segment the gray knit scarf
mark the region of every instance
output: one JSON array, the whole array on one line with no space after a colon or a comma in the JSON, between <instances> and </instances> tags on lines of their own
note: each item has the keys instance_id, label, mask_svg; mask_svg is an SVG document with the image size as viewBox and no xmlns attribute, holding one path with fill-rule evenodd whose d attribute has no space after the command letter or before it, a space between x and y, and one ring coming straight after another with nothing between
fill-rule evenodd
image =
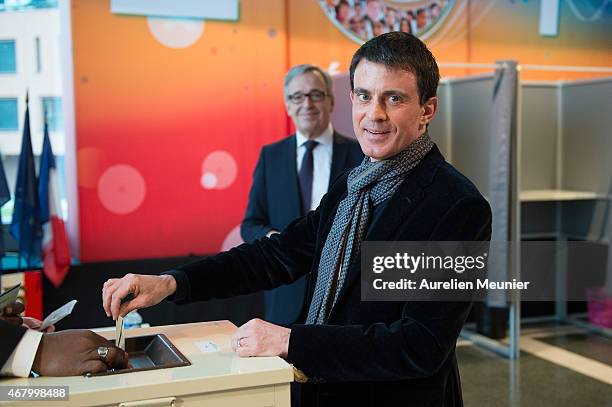
<instances>
[{"instance_id":1,"label":"gray knit scarf","mask_svg":"<svg viewBox=\"0 0 612 407\"><path fill-rule=\"evenodd\" d=\"M361 242L368 228L373 208L393 195L409 171L413 169L435 144L426 132L407 148L393 157L382 161L372 162L366 156L363 162L349 173L347 181L348 196L340 202L333 224L324 245L319 265L314 294L310 305L306 322L308 324L325 324L345 281L347 272L352 262L358 255Z\"/></svg>"}]
</instances>

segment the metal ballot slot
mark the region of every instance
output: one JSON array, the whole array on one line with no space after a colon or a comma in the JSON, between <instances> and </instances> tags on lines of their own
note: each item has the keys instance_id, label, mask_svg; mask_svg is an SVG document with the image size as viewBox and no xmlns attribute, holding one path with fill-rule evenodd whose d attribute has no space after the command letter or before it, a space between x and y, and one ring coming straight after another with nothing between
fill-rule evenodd
<instances>
[{"instance_id":1,"label":"metal ballot slot","mask_svg":"<svg viewBox=\"0 0 612 407\"><path fill-rule=\"evenodd\" d=\"M191 365L190 361L176 348L164 334L153 335L125 338L125 349L129 354L129 361L133 368L118 370L112 370L95 374L90 374L87 376L101 376L149 370L161 369Z\"/></svg>"}]
</instances>

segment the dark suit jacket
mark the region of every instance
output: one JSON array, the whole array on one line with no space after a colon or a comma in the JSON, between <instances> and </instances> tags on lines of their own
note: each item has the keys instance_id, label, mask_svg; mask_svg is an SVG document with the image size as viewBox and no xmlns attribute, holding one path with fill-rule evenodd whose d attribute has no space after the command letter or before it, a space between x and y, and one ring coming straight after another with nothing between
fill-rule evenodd
<instances>
[{"instance_id":1,"label":"dark suit jacket","mask_svg":"<svg viewBox=\"0 0 612 407\"><path fill-rule=\"evenodd\" d=\"M346 280L326 325L293 325L290 336L288 360L312 379L312 383L301 385L299 389L302 405L411 406L462 406L460 381L455 355L456 340L471 307L471 302L362 302L360 298L360 258L349 269ZM178 288L174 298L178 302L205 300L210 298L231 296L270 288L293 281L312 271L316 273L323 245L331 227L339 203L346 195L346 174L332 186L317 210L293 222L280 234L237 247L227 252L191 263L169 273L175 276ZM454 241L489 240L491 231L491 213L489 205L472 183L444 160L435 146L408 175L384 208L382 214L368 229L366 241ZM307 297L309 302L317 279L312 277Z\"/></svg>"},{"instance_id":2,"label":"dark suit jacket","mask_svg":"<svg viewBox=\"0 0 612 407\"><path fill-rule=\"evenodd\" d=\"M0 367L4 366L4 365L20 341L26 331L26 329L20 326L17 326L0 320L0 338L2 338L1 342L0 351Z\"/></svg>"},{"instance_id":3,"label":"dark suit jacket","mask_svg":"<svg viewBox=\"0 0 612 407\"><path fill-rule=\"evenodd\" d=\"M292 135L282 140L263 147L254 174L245 217L241 225L241 236L249 244L265 236L271 230L281 231L292 221L301 216L302 212L296 164L296 136ZM273 323L288 326L297 321L303 311L306 291L307 279L304 277L293 283L279 287L265 293L265 319ZM364 156L358 143L334 131L334 140L329 185L343 172L360 164Z\"/></svg>"}]
</instances>

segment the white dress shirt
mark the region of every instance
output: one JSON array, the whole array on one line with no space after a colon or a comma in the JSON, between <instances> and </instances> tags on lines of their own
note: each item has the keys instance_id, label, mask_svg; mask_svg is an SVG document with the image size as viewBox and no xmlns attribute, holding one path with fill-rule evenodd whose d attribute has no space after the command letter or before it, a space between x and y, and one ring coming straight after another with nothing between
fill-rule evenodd
<instances>
[{"instance_id":1,"label":"white dress shirt","mask_svg":"<svg viewBox=\"0 0 612 407\"><path fill-rule=\"evenodd\" d=\"M333 130L331 122L327 129L319 136L312 139L320 143L313 150L313 179L311 204L309 209L313 210L317 208L322 198L327 192L329 185L333 151ZM305 144L309 139L298 131L296 133L296 162L298 174L300 169L306 149Z\"/></svg>"},{"instance_id":2,"label":"white dress shirt","mask_svg":"<svg viewBox=\"0 0 612 407\"><path fill-rule=\"evenodd\" d=\"M43 333L30 329L28 329L24 334L17 346L15 348L10 356L0 370L0 375L6 376L29 377L31 370L40 341L42 338Z\"/></svg>"}]
</instances>

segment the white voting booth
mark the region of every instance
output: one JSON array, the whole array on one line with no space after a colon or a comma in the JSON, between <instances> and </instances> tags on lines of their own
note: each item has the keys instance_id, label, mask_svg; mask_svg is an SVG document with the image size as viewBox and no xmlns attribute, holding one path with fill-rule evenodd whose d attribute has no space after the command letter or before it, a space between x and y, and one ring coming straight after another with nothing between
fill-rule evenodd
<instances>
[{"instance_id":1,"label":"white voting booth","mask_svg":"<svg viewBox=\"0 0 612 407\"><path fill-rule=\"evenodd\" d=\"M566 81L526 81L522 83L523 107L521 163L521 179L522 233L523 239L552 238L558 242L585 241L601 246L610 253L612 229L610 206L612 193L612 161L609 157L612 150L612 119L611 114L612 76L593 79ZM571 258L561 251L556 262L556 310L552 319L573 324L592 331L611 337L611 330L590 324L580 315L567 315L567 296L568 282L567 265ZM607 270L601 270L601 284L607 286L608 295L612 295L612 256L608 255ZM577 68L578 71L599 71L612 75L612 69Z\"/></svg>"}]
</instances>

